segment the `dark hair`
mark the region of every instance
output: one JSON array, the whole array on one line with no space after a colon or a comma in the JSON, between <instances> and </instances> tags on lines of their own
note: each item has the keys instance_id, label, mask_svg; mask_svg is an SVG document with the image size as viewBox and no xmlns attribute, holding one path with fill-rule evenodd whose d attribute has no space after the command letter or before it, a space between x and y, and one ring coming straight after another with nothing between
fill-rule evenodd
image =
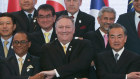
<instances>
[{"instance_id":1,"label":"dark hair","mask_svg":"<svg viewBox=\"0 0 140 79\"><path fill-rule=\"evenodd\" d=\"M12 14L8 13L2 13L1 15L0 13L0 18L3 17L10 17L12 20L13 24L16 24L16 20L14 16Z\"/></svg>"},{"instance_id":2,"label":"dark hair","mask_svg":"<svg viewBox=\"0 0 140 79\"><path fill-rule=\"evenodd\" d=\"M114 28L122 28L124 32L124 33L127 37L127 31L125 27L120 24L116 23L112 24L111 24L108 31L108 36L110 31L110 30Z\"/></svg>"},{"instance_id":3,"label":"dark hair","mask_svg":"<svg viewBox=\"0 0 140 79\"><path fill-rule=\"evenodd\" d=\"M53 16L56 14L54 9L51 5L47 4L43 4L39 6L37 10L37 16L39 11L39 10L50 11L51 11Z\"/></svg>"},{"instance_id":4,"label":"dark hair","mask_svg":"<svg viewBox=\"0 0 140 79\"><path fill-rule=\"evenodd\" d=\"M29 34L27 32L21 31L19 31L14 34L25 34L27 38L28 41L30 42L31 41L29 37Z\"/></svg>"}]
</instances>

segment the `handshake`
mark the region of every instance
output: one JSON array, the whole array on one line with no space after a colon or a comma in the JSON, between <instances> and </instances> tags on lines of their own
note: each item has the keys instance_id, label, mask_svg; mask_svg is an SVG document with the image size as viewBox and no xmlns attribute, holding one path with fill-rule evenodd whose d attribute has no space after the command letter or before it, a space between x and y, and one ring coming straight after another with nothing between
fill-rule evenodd
<instances>
[{"instance_id":1,"label":"handshake","mask_svg":"<svg viewBox=\"0 0 140 79\"><path fill-rule=\"evenodd\" d=\"M27 79L52 79L56 74L54 70L49 70L51 71L43 71L39 73L35 74L37 75L31 76Z\"/></svg>"}]
</instances>

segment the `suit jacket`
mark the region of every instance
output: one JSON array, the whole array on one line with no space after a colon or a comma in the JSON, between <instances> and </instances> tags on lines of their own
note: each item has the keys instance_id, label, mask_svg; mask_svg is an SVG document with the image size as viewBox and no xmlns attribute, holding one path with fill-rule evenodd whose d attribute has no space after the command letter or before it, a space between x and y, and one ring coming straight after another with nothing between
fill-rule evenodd
<instances>
[{"instance_id":1,"label":"suit jacket","mask_svg":"<svg viewBox=\"0 0 140 79\"><path fill-rule=\"evenodd\" d=\"M28 79L29 76L32 76L38 73L39 71L40 73L40 69L39 58L31 55L29 54L27 54L26 58L23 65L21 75L19 73L19 68L16 56L13 56L7 59L3 64L1 68L2 72L1 70L2 73L0 73L0 76L2 74L1 78L2 76L2 79ZM27 68L30 66L34 67L32 68Z\"/></svg>"},{"instance_id":2,"label":"suit jacket","mask_svg":"<svg viewBox=\"0 0 140 79\"><path fill-rule=\"evenodd\" d=\"M38 56L40 57L41 53L41 48L44 43L45 45L45 40L44 35L41 30L37 32L35 32L30 34L31 44L32 42L30 49L29 47L29 52L31 55ZM55 29L53 29L53 31L50 41L51 42L56 39L57 35L56 37Z\"/></svg>"},{"instance_id":3,"label":"suit jacket","mask_svg":"<svg viewBox=\"0 0 140 79\"><path fill-rule=\"evenodd\" d=\"M77 37L83 37L84 34L90 31L95 31L95 18L94 17L79 10L79 12L76 19L75 26L76 27L75 30L75 34L73 34ZM57 17L57 18L62 15L68 15L68 13L65 9L65 11L63 11L56 13Z\"/></svg>"},{"instance_id":4,"label":"suit jacket","mask_svg":"<svg viewBox=\"0 0 140 79\"><path fill-rule=\"evenodd\" d=\"M1 39L0 40L0 56L3 60L5 58L4 49ZM7 57L13 56L14 55L14 51L12 47L11 48L12 44L13 43L11 43L9 48Z\"/></svg>"},{"instance_id":5,"label":"suit jacket","mask_svg":"<svg viewBox=\"0 0 140 79\"><path fill-rule=\"evenodd\" d=\"M22 30L23 31L31 33L36 31L40 30L40 28L37 23L38 22L33 22L36 21L37 11L35 10L32 21L30 22L32 23L30 23L28 18L24 12L23 10L20 11L11 13L16 19L16 23L17 21L16 25L17 25L16 31Z\"/></svg>"},{"instance_id":6,"label":"suit jacket","mask_svg":"<svg viewBox=\"0 0 140 79\"><path fill-rule=\"evenodd\" d=\"M111 49L110 44L109 46L109 41L106 48L105 47L104 39L99 30L98 28L95 32L91 31L93 32L89 32L85 34L84 38L90 40L92 43L93 46L94 44L93 48L94 46L93 50L94 48L96 52L94 56L96 57L97 53L103 52L103 51Z\"/></svg>"},{"instance_id":7,"label":"suit jacket","mask_svg":"<svg viewBox=\"0 0 140 79\"><path fill-rule=\"evenodd\" d=\"M42 54L40 59L41 69L42 70L49 70L56 69L60 76L61 77L57 79L72 79L76 77L82 77L84 76L85 78L85 72L86 74L88 73L88 69L90 66L91 61L93 56L93 53L91 49L90 41L86 40L75 40L73 39L70 43L67 49L66 54L64 53L63 48L58 40L56 40L50 43L46 44L42 47ZM84 75L80 75L82 74L84 73Z\"/></svg>"},{"instance_id":8,"label":"suit jacket","mask_svg":"<svg viewBox=\"0 0 140 79\"><path fill-rule=\"evenodd\" d=\"M135 12L131 12L133 13L127 13L120 15L118 20L117 23L119 23L124 26L127 30L128 36L126 44L126 48L130 50L140 54L140 49L139 51L140 47L140 38L138 36L137 29L136 31L135 18Z\"/></svg>"},{"instance_id":9,"label":"suit jacket","mask_svg":"<svg viewBox=\"0 0 140 79\"><path fill-rule=\"evenodd\" d=\"M140 56L137 54L129 51L125 49L117 62L117 64L115 59L112 51L113 50L111 50L98 54L97 59L98 57L97 61L98 61L96 65L97 71L97 75L99 79L125 79L126 75L127 74L131 72L140 71Z\"/></svg>"}]
</instances>

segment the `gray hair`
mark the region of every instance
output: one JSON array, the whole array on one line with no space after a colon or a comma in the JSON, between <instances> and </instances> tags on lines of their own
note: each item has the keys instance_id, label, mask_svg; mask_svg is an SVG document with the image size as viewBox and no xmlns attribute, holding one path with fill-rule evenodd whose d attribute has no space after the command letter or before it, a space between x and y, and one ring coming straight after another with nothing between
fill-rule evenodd
<instances>
[{"instance_id":1,"label":"gray hair","mask_svg":"<svg viewBox=\"0 0 140 79\"><path fill-rule=\"evenodd\" d=\"M56 27L58 21L64 18L69 19L73 24L74 26L74 20L72 19L73 18L67 15L62 15L59 17L58 18L56 21L55 26Z\"/></svg>"},{"instance_id":2,"label":"gray hair","mask_svg":"<svg viewBox=\"0 0 140 79\"><path fill-rule=\"evenodd\" d=\"M127 35L127 31L125 27L120 24L116 23L112 24L111 24L108 31L108 36L109 34L111 29L116 28L122 28L125 35L126 37Z\"/></svg>"},{"instance_id":3,"label":"gray hair","mask_svg":"<svg viewBox=\"0 0 140 79\"><path fill-rule=\"evenodd\" d=\"M113 8L104 6L105 7L101 7L103 8L99 11L98 16L100 19L101 17L105 11L106 12L114 13L116 19L116 12Z\"/></svg>"}]
</instances>

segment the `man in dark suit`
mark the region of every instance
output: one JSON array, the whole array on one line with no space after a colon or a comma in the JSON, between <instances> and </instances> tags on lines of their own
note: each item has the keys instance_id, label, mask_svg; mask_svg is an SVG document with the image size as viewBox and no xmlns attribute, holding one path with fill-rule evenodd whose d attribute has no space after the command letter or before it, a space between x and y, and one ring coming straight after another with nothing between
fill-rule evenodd
<instances>
[{"instance_id":1,"label":"man in dark suit","mask_svg":"<svg viewBox=\"0 0 140 79\"><path fill-rule=\"evenodd\" d=\"M94 44L93 48L94 46L93 50L94 48L96 52L94 56L95 56L93 60L94 60L95 63L96 61L96 57L97 53L99 53L103 51L111 49L109 44L108 41L108 37L107 32L109 28L110 25L114 23L116 17L116 13L114 9L110 7L104 7L99 11L97 19L99 24L100 24L100 26L94 33L93 31L91 32L86 33L84 37L84 39L89 39L92 43L93 46ZM90 79L94 79L93 74L94 72L91 72L90 77ZM92 71L92 70L94 71L93 67L94 65L94 63L92 63L92 67L90 68L93 68L89 70Z\"/></svg>"},{"instance_id":2,"label":"man in dark suit","mask_svg":"<svg viewBox=\"0 0 140 79\"><path fill-rule=\"evenodd\" d=\"M134 0L133 3L135 10L135 12L126 13L119 16L117 23L119 23L125 27L127 29L128 33L128 37L125 47L132 51L133 51L140 54L140 49L139 51L140 47L140 36L139 38L138 34L139 36L138 31L140 31L140 29L137 28L140 27L140 22L139 24L140 18L139 20L140 11L140 7L137 6L140 4L140 0Z\"/></svg>"},{"instance_id":3,"label":"man in dark suit","mask_svg":"<svg viewBox=\"0 0 140 79\"><path fill-rule=\"evenodd\" d=\"M58 79L56 78L63 79L74 79L75 77L80 78L82 78L87 77L88 69L90 65L91 60L93 56L93 51L92 53L91 45L90 41L86 40L73 39L73 35L75 30L74 24L72 19L66 15L59 17L56 23L56 33L58 38L59 39L47 44L45 44L42 48L42 54L40 59L41 69L45 72L40 72L48 75L45 77L50 78ZM57 77L54 77L55 76Z\"/></svg>"},{"instance_id":4,"label":"man in dark suit","mask_svg":"<svg viewBox=\"0 0 140 79\"><path fill-rule=\"evenodd\" d=\"M10 57L7 59L6 60L3 64L2 62L3 65L0 66L2 66L1 70L2 68L1 72L3 73L0 73L2 78L3 79L32 79L32 77L34 77L33 75L37 74L40 70L39 58L31 55L28 52L28 48L30 47L31 43L27 35L23 32L17 32L14 37L13 40L13 42L12 43L15 54L15 55ZM29 77L30 75L31 77Z\"/></svg>"},{"instance_id":5,"label":"man in dark suit","mask_svg":"<svg viewBox=\"0 0 140 79\"><path fill-rule=\"evenodd\" d=\"M97 62L96 66L97 70L97 75L99 79L140 79L140 55L139 55L128 50L124 48L124 44L126 43L127 37L126 29L121 25L116 23L117 24L112 24L109 28L108 34L109 38L109 42L112 49L113 50L104 51L103 53L99 53L97 56Z\"/></svg>"},{"instance_id":6,"label":"man in dark suit","mask_svg":"<svg viewBox=\"0 0 140 79\"><path fill-rule=\"evenodd\" d=\"M36 7L34 7L37 2L37 0L19 0L20 8L21 6L21 11L11 13L15 16L15 17L17 20L17 27L16 31L20 30L31 33L35 31L41 30L39 29L41 28L37 25L36 20L37 12L35 8Z\"/></svg>"},{"instance_id":7,"label":"man in dark suit","mask_svg":"<svg viewBox=\"0 0 140 79\"><path fill-rule=\"evenodd\" d=\"M0 55L2 58L6 58L11 56L14 55L13 50L11 47L13 37L13 33L16 28L16 24L15 20L12 15L11 15L7 13L2 13L0 16Z\"/></svg>"},{"instance_id":8,"label":"man in dark suit","mask_svg":"<svg viewBox=\"0 0 140 79\"><path fill-rule=\"evenodd\" d=\"M40 5L37 11L38 13L37 17L37 21L41 28L41 30L37 32L32 33L30 37L31 39L32 44L29 50L29 52L33 55L41 57L40 56L41 52L41 48L43 44L48 43L52 41L56 38L56 34L55 32L54 25L56 18L55 12L54 8L50 5L46 4L41 4L43 5ZM46 35L47 34L49 35Z\"/></svg>"},{"instance_id":9,"label":"man in dark suit","mask_svg":"<svg viewBox=\"0 0 140 79\"><path fill-rule=\"evenodd\" d=\"M89 39L92 43L93 42L95 49L96 53L99 53L105 50L111 49L108 42L108 37L104 38L106 37L104 36L108 36L107 33L108 30L110 25L114 23L116 17L116 13L114 9L110 7L103 7L99 12L97 19L99 24L100 24L100 27L94 32L88 32L84 37L85 39ZM107 40L105 39L107 38Z\"/></svg>"},{"instance_id":10,"label":"man in dark suit","mask_svg":"<svg viewBox=\"0 0 140 79\"><path fill-rule=\"evenodd\" d=\"M90 31L95 31L95 18L92 16L81 11L80 12L80 8L79 10L81 3L82 5L82 0L64 0L66 8L66 9L67 10L63 11L57 13L57 18L62 15L65 15L72 16L73 20L74 20L75 28L75 35L74 33L75 38L79 37L83 37L84 34Z\"/></svg>"}]
</instances>

